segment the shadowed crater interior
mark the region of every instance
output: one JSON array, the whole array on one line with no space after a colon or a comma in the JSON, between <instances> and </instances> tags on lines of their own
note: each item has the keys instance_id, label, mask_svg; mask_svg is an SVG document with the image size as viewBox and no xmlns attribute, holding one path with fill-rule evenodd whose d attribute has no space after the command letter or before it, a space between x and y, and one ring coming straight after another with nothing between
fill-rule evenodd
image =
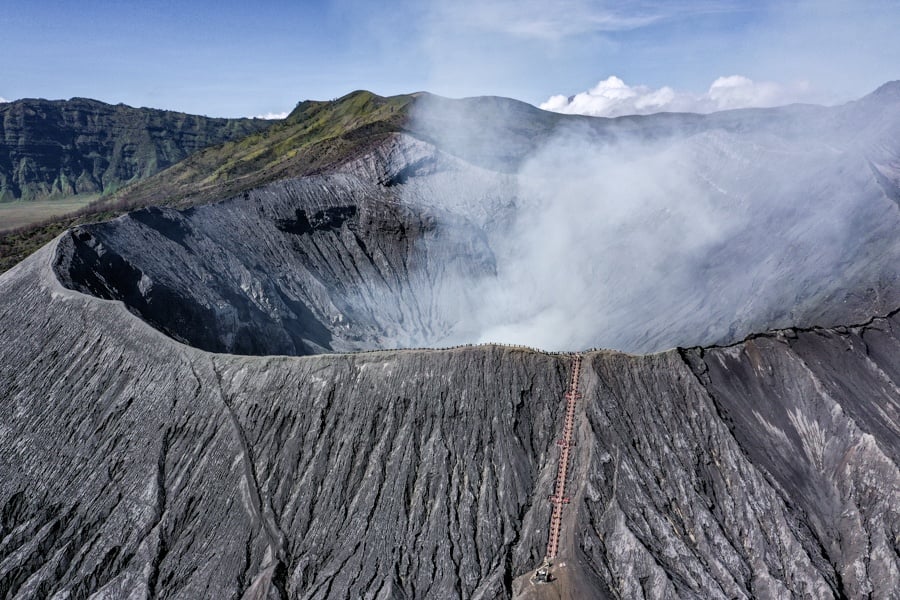
<instances>
[{"instance_id":1,"label":"shadowed crater interior","mask_svg":"<svg viewBox=\"0 0 900 600\"><path fill-rule=\"evenodd\" d=\"M478 236L460 234L468 227L449 214L438 219L433 213L401 204L391 191L348 174L281 182L220 203L180 211L163 208L145 208L106 223L75 228L61 241L54 270L66 286L102 298L122 301L129 310L177 340L208 351L256 355L297 355L422 345L442 338L452 327L452 313L434 311L440 280L492 272L492 252ZM454 226L441 233L437 221Z\"/></svg>"}]
</instances>

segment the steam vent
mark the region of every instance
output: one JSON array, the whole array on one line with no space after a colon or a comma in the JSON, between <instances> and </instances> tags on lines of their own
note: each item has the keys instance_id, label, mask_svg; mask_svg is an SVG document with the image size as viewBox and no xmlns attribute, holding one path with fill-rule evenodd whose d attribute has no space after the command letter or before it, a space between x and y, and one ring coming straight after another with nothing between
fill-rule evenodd
<instances>
[{"instance_id":1,"label":"steam vent","mask_svg":"<svg viewBox=\"0 0 900 600\"><path fill-rule=\"evenodd\" d=\"M22 260L0 275L0 598L173 598L272 599L899 598L900 569L900 83L891 83L850 104L604 118L559 115L503 98L446 99L424 93L386 98L362 91L328 102L305 102L274 124L215 122L206 149L184 146L170 164L134 163L94 213L4 239L3 252L22 252ZM51 139L10 116L0 119L6 140ZM28 161L39 166L78 149L46 150L50 141L29 146ZM0 160L0 182L14 182L21 173ZM74 155L36 174L76 168ZM108 149L98 143L85 152L98 161Z\"/></svg>"}]
</instances>

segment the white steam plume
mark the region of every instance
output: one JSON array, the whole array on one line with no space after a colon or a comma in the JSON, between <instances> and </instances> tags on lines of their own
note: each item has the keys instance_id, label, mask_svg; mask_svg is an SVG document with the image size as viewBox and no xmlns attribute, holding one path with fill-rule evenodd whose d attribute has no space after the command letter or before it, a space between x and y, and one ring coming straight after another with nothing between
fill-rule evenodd
<instances>
[{"instance_id":1,"label":"white steam plume","mask_svg":"<svg viewBox=\"0 0 900 600\"><path fill-rule=\"evenodd\" d=\"M593 123L567 120L539 142L504 185L483 169L455 169L450 174L407 185L406 201L431 211L434 198L451 199L440 207L455 213L454 218L439 218L441 235L461 248L460 239L471 235L473 248L489 247L495 269L475 276L461 275L455 281L442 279L434 313L450 326L439 336L420 340L422 345L480 342L504 342L561 350L601 347L637 352L657 351L675 346L727 342L773 328L867 317L877 308L870 300L848 305L840 299L864 289L889 306L895 299L880 297L900 257L900 212L875 181L867 154L858 151L867 111L845 112L839 120L823 108L726 115L698 128L696 119L670 115L648 117L640 125L612 122L599 134ZM475 103L460 112L444 111L445 103L433 103L415 118L421 123L440 123L443 133L429 130L438 147L469 148L483 156L484 123L498 121L494 112L486 122L466 116L477 111ZM490 134L497 155L511 154L522 142ZM509 103L510 122L533 128L521 106ZM900 122L867 130L891 139Z\"/></svg>"}]
</instances>

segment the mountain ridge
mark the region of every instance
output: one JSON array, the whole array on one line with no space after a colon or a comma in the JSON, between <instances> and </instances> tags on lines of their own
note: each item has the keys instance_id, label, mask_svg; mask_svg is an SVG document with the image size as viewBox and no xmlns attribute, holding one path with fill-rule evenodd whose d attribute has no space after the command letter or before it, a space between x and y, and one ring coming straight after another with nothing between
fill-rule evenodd
<instances>
[{"instance_id":1,"label":"mountain ridge","mask_svg":"<svg viewBox=\"0 0 900 600\"><path fill-rule=\"evenodd\" d=\"M334 101L305 101L298 104L285 120L263 125L280 131L272 145L259 133L207 150L208 154L195 157L194 161L172 166L173 172L130 185L72 215L60 217L12 232L0 233L0 272L7 269L67 228L79 224L104 220L143 206L152 205L187 206L223 198L278 179L322 172L341 164L354 154L366 151L390 134L405 132L438 144L468 160L503 170L513 169L534 146L535 140L549 135L562 121L577 127L597 128L601 140L606 129L627 137L636 127L658 132L653 135L668 135L673 132L696 130L703 122L708 127L740 127L741 115L755 115L760 122L785 114L778 127L816 127L816 120L803 126L791 116L800 106L765 109L744 109L704 115L685 113L627 116L611 119L551 113L513 99L480 97L452 100L422 92L385 98L364 90L358 90ZM517 129L511 119L493 121L490 114L503 116L503 111L466 111L486 101L495 106L503 105L539 118L537 128L516 132L504 155L472 154L470 143L483 148L492 137L507 135ZM456 140L447 137L439 116L412 126L411 106L430 103L451 107L443 113L453 119L463 115L481 119L480 137ZM830 119L847 111L853 102L836 107L807 106L819 117ZM900 82L889 82L860 100L884 102L885 92L900 86ZM316 113L333 120L331 124L314 122Z\"/></svg>"}]
</instances>

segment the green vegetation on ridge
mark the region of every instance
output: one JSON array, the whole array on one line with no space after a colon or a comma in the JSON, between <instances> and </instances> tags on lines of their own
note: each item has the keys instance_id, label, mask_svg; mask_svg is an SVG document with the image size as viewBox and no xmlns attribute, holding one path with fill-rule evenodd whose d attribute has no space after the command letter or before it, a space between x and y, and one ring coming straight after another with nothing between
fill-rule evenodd
<instances>
[{"instance_id":1,"label":"green vegetation on ridge","mask_svg":"<svg viewBox=\"0 0 900 600\"><path fill-rule=\"evenodd\" d=\"M315 173L341 162L383 139L385 135L400 131L406 123L408 113L405 109L415 97L411 96L380 97L367 91L357 91L331 102L304 101L284 120L263 131L201 151L155 176L124 189L108 201L110 205L120 202L137 206L152 204L186 206L230 196L275 180Z\"/></svg>"},{"instance_id":2,"label":"green vegetation on ridge","mask_svg":"<svg viewBox=\"0 0 900 600\"><path fill-rule=\"evenodd\" d=\"M198 151L161 172L131 184L73 213L0 234L0 272L5 271L63 231L75 225L106 220L135 209L150 205L183 207L231 196L275 180L315 173L340 163L382 140L385 136L403 129L408 120L408 106L416 97L411 95L384 98L365 91L356 91L334 101L304 101L283 121L275 122L263 130Z\"/></svg>"}]
</instances>

